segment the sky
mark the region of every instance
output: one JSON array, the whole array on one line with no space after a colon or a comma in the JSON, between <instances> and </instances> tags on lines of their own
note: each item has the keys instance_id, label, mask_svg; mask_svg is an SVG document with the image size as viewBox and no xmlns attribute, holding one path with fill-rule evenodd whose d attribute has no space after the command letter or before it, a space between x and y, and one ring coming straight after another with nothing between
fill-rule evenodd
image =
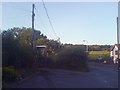
<instances>
[{"instance_id":1,"label":"sky","mask_svg":"<svg viewBox=\"0 0 120 90\"><path fill-rule=\"evenodd\" d=\"M31 11L33 3L35 4L35 29L38 30L39 30L44 34L50 39L54 39L57 40L59 36L61 43L76 44L87 44L91 45L95 44L100 45L112 45L116 43L117 43L117 27L116 18L118 15L118 3L116 2L45 2L46 7L53 26L55 31L55 34L51 27L44 8L42 2L2 2L2 30L7 30L8 28L19 27L31 27L32 19L31 17L32 15ZM84 39L87 42L83 42Z\"/></svg>"}]
</instances>

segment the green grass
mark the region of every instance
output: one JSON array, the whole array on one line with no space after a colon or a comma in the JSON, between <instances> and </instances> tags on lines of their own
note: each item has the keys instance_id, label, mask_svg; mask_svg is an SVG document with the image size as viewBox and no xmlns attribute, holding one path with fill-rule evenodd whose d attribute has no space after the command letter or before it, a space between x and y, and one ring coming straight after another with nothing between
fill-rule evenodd
<instances>
[{"instance_id":1,"label":"green grass","mask_svg":"<svg viewBox=\"0 0 120 90\"><path fill-rule=\"evenodd\" d=\"M103 56L104 61L105 60L108 60L109 58L110 52L108 51L90 51L88 57L90 60L95 60L99 57L97 56Z\"/></svg>"}]
</instances>

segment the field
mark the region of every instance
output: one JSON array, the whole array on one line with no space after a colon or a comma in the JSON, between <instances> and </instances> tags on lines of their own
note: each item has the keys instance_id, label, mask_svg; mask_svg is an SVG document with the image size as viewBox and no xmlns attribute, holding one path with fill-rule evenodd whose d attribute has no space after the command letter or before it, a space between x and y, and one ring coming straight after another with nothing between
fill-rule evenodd
<instances>
[{"instance_id":1,"label":"field","mask_svg":"<svg viewBox=\"0 0 120 90\"><path fill-rule=\"evenodd\" d=\"M88 56L89 60L98 60L96 59L100 56L102 56L103 60L109 60L110 56L109 58L110 52L108 51L90 51Z\"/></svg>"}]
</instances>

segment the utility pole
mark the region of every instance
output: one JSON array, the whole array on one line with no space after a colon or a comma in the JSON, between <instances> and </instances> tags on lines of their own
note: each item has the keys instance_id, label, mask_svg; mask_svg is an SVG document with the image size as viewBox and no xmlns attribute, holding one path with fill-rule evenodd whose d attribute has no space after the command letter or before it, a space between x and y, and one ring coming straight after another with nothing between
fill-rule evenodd
<instances>
[{"instance_id":1,"label":"utility pole","mask_svg":"<svg viewBox=\"0 0 120 90\"><path fill-rule=\"evenodd\" d=\"M87 40L83 40L83 42L86 42L86 52L88 52L88 41Z\"/></svg>"},{"instance_id":2,"label":"utility pole","mask_svg":"<svg viewBox=\"0 0 120 90\"><path fill-rule=\"evenodd\" d=\"M119 32L120 34L119 29L119 17L117 17L117 38L118 50L118 69L120 69L120 52L119 51L120 49L119 44L120 46L119 37L120 39Z\"/></svg>"},{"instance_id":3,"label":"utility pole","mask_svg":"<svg viewBox=\"0 0 120 90\"><path fill-rule=\"evenodd\" d=\"M60 38L59 38L57 40L60 44Z\"/></svg>"},{"instance_id":4,"label":"utility pole","mask_svg":"<svg viewBox=\"0 0 120 90\"><path fill-rule=\"evenodd\" d=\"M36 49L35 39L35 35L34 22L35 12L34 14L35 4L32 4L32 45L34 52L34 54L36 54L35 47ZM38 68L39 67L39 63L38 59L35 58L35 68Z\"/></svg>"},{"instance_id":5,"label":"utility pole","mask_svg":"<svg viewBox=\"0 0 120 90\"><path fill-rule=\"evenodd\" d=\"M35 15L34 11L35 5L33 3L32 8L32 46L34 50L35 48L35 38L34 35L35 37L34 32L35 34L34 25L34 19Z\"/></svg>"}]
</instances>

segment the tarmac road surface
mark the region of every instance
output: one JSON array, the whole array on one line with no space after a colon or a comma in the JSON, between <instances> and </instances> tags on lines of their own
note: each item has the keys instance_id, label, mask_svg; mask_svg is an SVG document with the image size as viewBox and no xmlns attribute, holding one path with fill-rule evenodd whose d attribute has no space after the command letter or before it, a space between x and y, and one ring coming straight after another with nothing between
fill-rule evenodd
<instances>
[{"instance_id":1,"label":"tarmac road surface","mask_svg":"<svg viewBox=\"0 0 120 90\"><path fill-rule=\"evenodd\" d=\"M35 75L27 80L26 80L23 82L14 86L16 88L118 88L118 75L117 66L112 64L113 65L106 64L90 63L89 66L90 68L90 72L83 72L75 71L63 70L51 69L47 72L42 72L44 73L39 72Z\"/></svg>"}]
</instances>

